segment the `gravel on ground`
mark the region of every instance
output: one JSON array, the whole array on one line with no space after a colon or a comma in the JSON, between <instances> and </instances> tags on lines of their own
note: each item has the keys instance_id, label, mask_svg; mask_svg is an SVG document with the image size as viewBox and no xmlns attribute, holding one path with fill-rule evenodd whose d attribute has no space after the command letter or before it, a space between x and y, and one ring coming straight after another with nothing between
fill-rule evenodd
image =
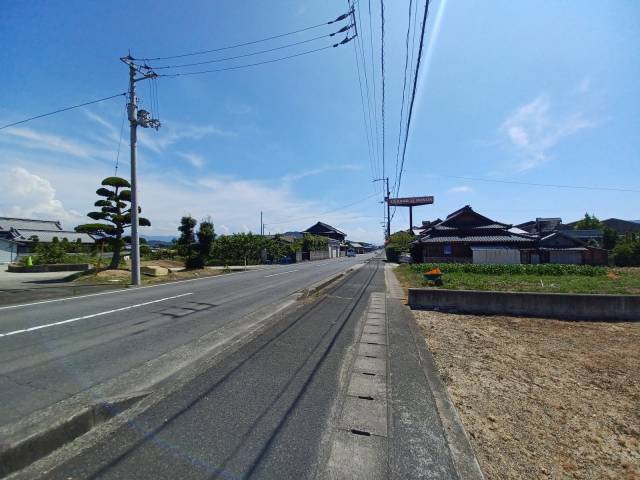
<instances>
[{"instance_id":1,"label":"gravel on ground","mask_svg":"<svg viewBox=\"0 0 640 480\"><path fill-rule=\"evenodd\" d=\"M640 479L640 323L569 322L545 319L464 315L416 310L415 315L472 442L482 469L488 479Z\"/></svg>"}]
</instances>

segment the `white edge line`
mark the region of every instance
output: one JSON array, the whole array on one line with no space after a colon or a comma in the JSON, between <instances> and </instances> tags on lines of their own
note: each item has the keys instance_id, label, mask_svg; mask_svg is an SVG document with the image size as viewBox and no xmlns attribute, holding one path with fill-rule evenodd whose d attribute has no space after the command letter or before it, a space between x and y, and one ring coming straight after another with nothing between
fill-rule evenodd
<instances>
[{"instance_id":1,"label":"white edge line","mask_svg":"<svg viewBox=\"0 0 640 480\"><path fill-rule=\"evenodd\" d=\"M64 301L111 294L116 294L129 293L144 289L169 286L182 283L205 280L212 280L216 279L227 278L234 275L256 271L269 270L273 268L266 267L264 268L257 268L230 273L222 275L216 275L205 277L191 279L181 280L138 287L130 287L126 289L119 290L115 290L75 296L66 297L29 303L4 306L0 306L0 310L4 310L31 306ZM347 257L340 257L339 259L324 261L320 263L311 263L311 265L317 266L336 261L342 261L342 259Z\"/></svg>"},{"instance_id":2,"label":"white edge line","mask_svg":"<svg viewBox=\"0 0 640 480\"><path fill-rule=\"evenodd\" d=\"M143 306L190 295L194 294L190 292L182 294L164 298L129 306L120 308L97 313L69 319L52 323L4 333L0 333L0 337L4 337L51 327L74 322L81 320L88 319L109 314L131 309Z\"/></svg>"}]
</instances>

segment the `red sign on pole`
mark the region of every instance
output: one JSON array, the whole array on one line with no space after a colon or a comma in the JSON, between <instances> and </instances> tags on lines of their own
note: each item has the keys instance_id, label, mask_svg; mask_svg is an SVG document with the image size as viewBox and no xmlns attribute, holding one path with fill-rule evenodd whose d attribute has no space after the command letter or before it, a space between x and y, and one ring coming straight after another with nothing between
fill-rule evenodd
<instances>
[{"instance_id":1,"label":"red sign on pole","mask_svg":"<svg viewBox=\"0 0 640 480\"><path fill-rule=\"evenodd\" d=\"M434 196L422 196L420 197L416 197L394 198L389 198L388 201L389 206L409 206L407 207L425 205L434 203Z\"/></svg>"}]
</instances>

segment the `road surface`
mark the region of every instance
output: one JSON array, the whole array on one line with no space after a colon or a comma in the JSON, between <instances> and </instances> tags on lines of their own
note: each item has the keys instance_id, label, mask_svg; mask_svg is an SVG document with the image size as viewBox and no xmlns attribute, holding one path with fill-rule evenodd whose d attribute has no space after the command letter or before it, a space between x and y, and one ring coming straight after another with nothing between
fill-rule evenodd
<instances>
[{"instance_id":1,"label":"road surface","mask_svg":"<svg viewBox=\"0 0 640 480\"><path fill-rule=\"evenodd\" d=\"M0 428L39 410L119 376L168 352L236 323L241 327L243 318L261 308L278 302L328 276L365 261L371 255L271 267L263 269L179 282L93 294L79 297L0 307Z\"/></svg>"}]
</instances>

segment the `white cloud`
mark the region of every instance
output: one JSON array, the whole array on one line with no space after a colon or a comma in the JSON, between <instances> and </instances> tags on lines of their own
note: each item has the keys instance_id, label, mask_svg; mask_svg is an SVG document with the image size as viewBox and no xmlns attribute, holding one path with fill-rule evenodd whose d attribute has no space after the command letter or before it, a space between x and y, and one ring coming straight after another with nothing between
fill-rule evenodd
<instances>
[{"instance_id":1,"label":"white cloud","mask_svg":"<svg viewBox=\"0 0 640 480\"><path fill-rule=\"evenodd\" d=\"M586 118L579 112L570 114L562 118L555 118L550 114L551 102L548 95L543 94L515 110L502 124L499 129L499 133L505 138L507 144L511 146L518 154L517 170L522 171L534 168L548 161L550 157L550 151L563 139L585 129L594 127L596 123Z\"/></svg>"},{"instance_id":2,"label":"white cloud","mask_svg":"<svg viewBox=\"0 0 640 480\"><path fill-rule=\"evenodd\" d=\"M282 182L291 182L299 180L306 177L318 175L333 171L357 170L361 170L363 168L361 165L349 164L343 165L325 166L296 173L288 174L282 177Z\"/></svg>"},{"instance_id":3,"label":"white cloud","mask_svg":"<svg viewBox=\"0 0 640 480\"><path fill-rule=\"evenodd\" d=\"M3 193L0 208L2 214L8 216L60 220L64 222L78 223L83 216L76 211L65 209L62 202L56 198L56 191L52 185L47 179L32 173L21 167L14 167L8 170L8 174L0 179L0 189Z\"/></svg>"},{"instance_id":4,"label":"white cloud","mask_svg":"<svg viewBox=\"0 0 640 480\"><path fill-rule=\"evenodd\" d=\"M203 156L197 154L184 152L180 152L176 154L184 159L193 166L199 168L205 165L206 162Z\"/></svg>"},{"instance_id":5,"label":"white cloud","mask_svg":"<svg viewBox=\"0 0 640 480\"><path fill-rule=\"evenodd\" d=\"M226 137L236 136L235 132L226 131L218 128L212 125L191 125L172 122L166 122L161 125L159 133L152 129L138 129L139 134L138 138L140 145L156 153L161 153L170 146L184 139L198 140L211 135Z\"/></svg>"},{"instance_id":6,"label":"white cloud","mask_svg":"<svg viewBox=\"0 0 640 480\"><path fill-rule=\"evenodd\" d=\"M466 185L463 185L459 186L453 187L448 190L448 192L453 193L469 193L473 191L472 188Z\"/></svg>"}]
</instances>

